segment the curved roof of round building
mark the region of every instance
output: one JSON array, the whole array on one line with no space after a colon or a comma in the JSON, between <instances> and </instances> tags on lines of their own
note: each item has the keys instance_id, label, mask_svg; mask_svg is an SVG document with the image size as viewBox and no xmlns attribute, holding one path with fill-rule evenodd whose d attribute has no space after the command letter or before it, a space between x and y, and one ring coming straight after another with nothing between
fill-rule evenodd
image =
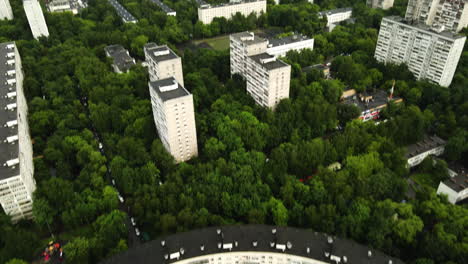
<instances>
[{"instance_id":1,"label":"curved roof of round building","mask_svg":"<svg viewBox=\"0 0 468 264\"><path fill-rule=\"evenodd\" d=\"M180 233L157 239L114 256L101 263L123 264L130 263L134 264L145 263L176 263L180 261L185 261L197 257L207 256L207 259L199 263L210 263L208 255L228 253L242 253L250 254L263 252L296 256L318 261L318 263L381 264L403 264L401 260L386 255L381 252L359 244L350 240L333 237L309 230L286 227L278 227L262 225L242 225L238 226L213 227Z\"/></svg>"}]
</instances>

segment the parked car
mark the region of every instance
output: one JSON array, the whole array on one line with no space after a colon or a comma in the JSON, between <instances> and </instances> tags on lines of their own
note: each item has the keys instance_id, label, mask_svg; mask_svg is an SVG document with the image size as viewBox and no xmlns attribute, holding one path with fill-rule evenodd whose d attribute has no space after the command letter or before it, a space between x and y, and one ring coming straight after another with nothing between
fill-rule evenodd
<instances>
[{"instance_id":1,"label":"parked car","mask_svg":"<svg viewBox=\"0 0 468 264\"><path fill-rule=\"evenodd\" d=\"M138 228L135 228L135 232L137 236L140 236L140 232Z\"/></svg>"},{"instance_id":2,"label":"parked car","mask_svg":"<svg viewBox=\"0 0 468 264\"><path fill-rule=\"evenodd\" d=\"M136 222L134 218L135 217L131 217L131 222L133 226L136 226Z\"/></svg>"},{"instance_id":3,"label":"parked car","mask_svg":"<svg viewBox=\"0 0 468 264\"><path fill-rule=\"evenodd\" d=\"M124 201L124 198L119 194L118 193L118 197L121 203L125 202Z\"/></svg>"},{"instance_id":4,"label":"parked car","mask_svg":"<svg viewBox=\"0 0 468 264\"><path fill-rule=\"evenodd\" d=\"M115 180L113 178L111 181L113 186L117 185L115 184Z\"/></svg>"}]
</instances>

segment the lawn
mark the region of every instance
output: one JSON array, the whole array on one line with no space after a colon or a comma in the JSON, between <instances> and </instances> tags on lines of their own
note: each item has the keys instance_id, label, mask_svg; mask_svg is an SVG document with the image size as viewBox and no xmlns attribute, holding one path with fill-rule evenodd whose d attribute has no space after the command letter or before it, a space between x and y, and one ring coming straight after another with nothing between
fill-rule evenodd
<instances>
[{"instance_id":1,"label":"lawn","mask_svg":"<svg viewBox=\"0 0 468 264\"><path fill-rule=\"evenodd\" d=\"M221 36L212 38L197 40L193 42L197 45L198 45L204 42L211 46L213 49L218 50L224 50L229 49L229 35L224 35L226 36Z\"/></svg>"}]
</instances>

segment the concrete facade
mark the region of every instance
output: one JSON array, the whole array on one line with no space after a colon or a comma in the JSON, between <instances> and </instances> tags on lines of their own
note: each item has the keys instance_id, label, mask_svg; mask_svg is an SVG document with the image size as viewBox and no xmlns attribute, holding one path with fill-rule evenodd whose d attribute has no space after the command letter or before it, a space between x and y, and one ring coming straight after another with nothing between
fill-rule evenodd
<instances>
[{"instance_id":1,"label":"concrete facade","mask_svg":"<svg viewBox=\"0 0 468 264\"><path fill-rule=\"evenodd\" d=\"M14 42L9 42L0 44L0 80L0 127L0 203L6 214L10 216L13 222L17 221L24 218L32 218L32 212L33 193L36 188L36 184L33 176L34 170L32 158L32 145L29 132L28 120L27 116L28 110L26 100L23 91L23 75L20 56Z\"/></svg>"},{"instance_id":2,"label":"concrete facade","mask_svg":"<svg viewBox=\"0 0 468 264\"><path fill-rule=\"evenodd\" d=\"M394 1L395 0L367 0L366 5L372 8L378 8L383 9L385 10L390 8L393 7Z\"/></svg>"},{"instance_id":3,"label":"concrete facade","mask_svg":"<svg viewBox=\"0 0 468 264\"><path fill-rule=\"evenodd\" d=\"M415 25L409 25L406 21L399 17L386 17L382 20L375 52L375 58L380 62L400 64L401 63L406 63L410 71L414 74L417 79L426 79L446 87L450 85L452 80L466 40L466 36L455 35L448 31L440 32L436 32L421 24Z\"/></svg>"},{"instance_id":4,"label":"concrete facade","mask_svg":"<svg viewBox=\"0 0 468 264\"><path fill-rule=\"evenodd\" d=\"M418 165L427 157L431 155L434 156L439 156L443 154L445 150L445 144L446 142L442 139L436 136L427 137L423 140L415 144L408 146L406 155L407 161L407 167L411 168Z\"/></svg>"},{"instance_id":5,"label":"concrete facade","mask_svg":"<svg viewBox=\"0 0 468 264\"><path fill-rule=\"evenodd\" d=\"M245 16L247 16L254 12L258 17L262 12L266 14L266 8L267 4L266 0L247 0L243 1L232 1L229 3L218 5L212 6L208 4L198 6L198 19L205 24L210 24L214 18L219 17L223 17L229 19L233 16L238 12Z\"/></svg>"},{"instance_id":6,"label":"concrete facade","mask_svg":"<svg viewBox=\"0 0 468 264\"><path fill-rule=\"evenodd\" d=\"M0 20L5 20L3 19L9 20L13 19L13 14L11 6L9 0L0 0Z\"/></svg>"},{"instance_id":7,"label":"concrete facade","mask_svg":"<svg viewBox=\"0 0 468 264\"><path fill-rule=\"evenodd\" d=\"M247 64L247 57L263 53L267 50L268 42L266 39L259 37L252 32L241 32L241 33L230 34L230 63L231 75L238 73L245 78L247 76L246 72Z\"/></svg>"},{"instance_id":8,"label":"concrete facade","mask_svg":"<svg viewBox=\"0 0 468 264\"><path fill-rule=\"evenodd\" d=\"M318 17L321 18L326 17L327 19L327 23L326 27L327 27L329 31L332 31L336 25L351 18L352 16L352 8L338 8L340 9L336 9L327 11L323 11L318 13Z\"/></svg>"},{"instance_id":9,"label":"concrete facade","mask_svg":"<svg viewBox=\"0 0 468 264\"><path fill-rule=\"evenodd\" d=\"M148 65L148 69L150 78L150 81L154 81L171 77L174 77L178 83L184 86L184 82L182 64L181 58L173 51L166 45L158 45L155 43L149 43L144 46L145 59Z\"/></svg>"},{"instance_id":10,"label":"concrete facade","mask_svg":"<svg viewBox=\"0 0 468 264\"><path fill-rule=\"evenodd\" d=\"M49 36L49 32L48 29L40 3L36 0L23 0L23 4L27 19L32 32L33 37L37 39L42 36L47 37Z\"/></svg>"},{"instance_id":11,"label":"concrete facade","mask_svg":"<svg viewBox=\"0 0 468 264\"><path fill-rule=\"evenodd\" d=\"M299 51L304 49L308 49L313 50L314 44L314 38L309 38L303 35L295 34L290 36L279 38L269 39L268 47L266 51L267 53L276 57L286 56L287 52L292 50Z\"/></svg>"}]
</instances>

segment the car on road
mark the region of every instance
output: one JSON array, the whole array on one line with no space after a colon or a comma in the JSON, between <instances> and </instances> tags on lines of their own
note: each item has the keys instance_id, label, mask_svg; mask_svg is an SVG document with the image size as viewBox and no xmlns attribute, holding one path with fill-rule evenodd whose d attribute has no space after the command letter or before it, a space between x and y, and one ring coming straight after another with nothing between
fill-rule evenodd
<instances>
[{"instance_id":1,"label":"car on road","mask_svg":"<svg viewBox=\"0 0 468 264\"><path fill-rule=\"evenodd\" d=\"M102 143L99 143L99 149L102 150L103 148L103 147Z\"/></svg>"},{"instance_id":2,"label":"car on road","mask_svg":"<svg viewBox=\"0 0 468 264\"><path fill-rule=\"evenodd\" d=\"M118 193L118 197L121 203L125 202L124 201L124 198L119 194Z\"/></svg>"},{"instance_id":3,"label":"car on road","mask_svg":"<svg viewBox=\"0 0 468 264\"><path fill-rule=\"evenodd\" d=\"M140 232L138 228L135 228L135 232L137 236L140 236Z\"/></svg>"},{"instance_id":4,"label":"car on road","mask_svg":"<svg viewBox=\"0 0 468 264\"><path fill-rule=\"evenodd\" d=\"M129 218L131 219L131 222L133 226L136 226L136 222L134 218L134 217Z\"/></svg>"},{"instance_id":5,"label":"car on road","mask_svg":"<svg viewBox=\"0 0 468 264\"><path fill-rule=\"evenodd\" d=\"M115 180L113 178L111 181L113 186L117 185L115 184Z\"/></svg>"}]
</instances>

